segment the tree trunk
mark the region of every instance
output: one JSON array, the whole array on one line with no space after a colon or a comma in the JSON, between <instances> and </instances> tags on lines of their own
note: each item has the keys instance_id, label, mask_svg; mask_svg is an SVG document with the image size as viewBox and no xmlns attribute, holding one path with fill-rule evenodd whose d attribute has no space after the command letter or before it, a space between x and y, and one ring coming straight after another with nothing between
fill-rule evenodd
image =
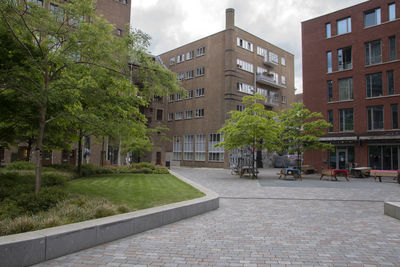
<instances>
[{"instance_id":1,"label":"tree trunk","mask_svg":"<svg viewBox=\"0 0 400 267\"><path fill-rule=\"evenodd\" d=\"M101 161L100 163L102 167L104 166L105 152L105 146L104 148L105 144L105 139L103 135L102 142L102 146L101 157Z\"/></svg>"},{"instance_id":2,"label":"tree trunk","mask_svg":"<svg viewBox=\"0 0 400 267\"><path fill-rule=\"evenodd\" d=\"M82 175L82 144L83 134L82 129L79 129L79 133L78 150L78 158L77 173L80 178Z\"/></svg>"},{"instance_id":3,"label":"tree trunk","mask_svg":"<svg viewBox=\"0 0 400 267\"><path fill-rule=\"evenodd\" d=\"M31 157L32 145L33 142L31 138L29 138L28 143L27 151L27 155L25 160L28 162L30 162Z\"/></svg>"},{"instance_id":4,"label":"tree trunk","mask_svg":"<svg viewBox=\"0 0 400 267\"><path fill-rule=\"evenodd\" d=\"M47 108L47 104L46 102L40 107L39 128L37 141L36 152L35 150L36 156L36 160L35 181L35 193L37 194L39 191L41 187L41 178L42 158L43 142L45 126L46 122L45 120Z\"/></svg>"}]
</instances>

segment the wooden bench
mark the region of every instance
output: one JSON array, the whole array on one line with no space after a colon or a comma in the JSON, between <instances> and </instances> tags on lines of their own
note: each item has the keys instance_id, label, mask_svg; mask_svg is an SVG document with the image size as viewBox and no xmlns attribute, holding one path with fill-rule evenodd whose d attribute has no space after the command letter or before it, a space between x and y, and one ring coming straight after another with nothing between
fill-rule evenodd
<instances>
[{"instance_id":1,"label":"wooden bench","mask_svg":"<svg viewBox=\"0 0 400 267\"><path fill-rule=\"evenodd\" d=\"M376 178L378 178L380 183L382 181L381 177L394 177L393 180L398 179L399 175L399 171L395 170L371 170L370 175L374 177L374 181L376 182Z\"/></svg>"},{"instance_id":2,"label":"wooden bench","mask_svg":"<svg viewBox=\"0 0 400 267\"><path fill-rule=\"evenodd\" d=\"M301 172L305 174L311 174L315 173L315 168L311 165L305 165L301 166Z\"/></svg>"},{"instance_id":3,"label":"wooden bench","mask_svg":"<svg viewBox=\"0 0 400 267\"><path fill-rule=\"evenodd\" d=\"M248 176L253 176L253 169L254 169L255 178L259 172L256 167L255 169L251 166L245 165L240 168L240 177L242 177L246 174L250 175Z\"/></svg>"},{"instance_id":4,"label":"wooden bench","mask_svg":"<svg viewBox=\"0 0 400 267\"><path fill-rule=\"evenodd\" d=\"M285 169L281 169L280 173L277 174L281 175L279 177L280 180L281 178L286 179L287 177L288 176L293 176L294 180L299 179L302 181L301 170L293 168L287 168Z\"/></svg>"},{"instance_id":5,"label":"wooden bench","mask_svg":"<svg viewBox=\"0 0 400 267\"><path fill-rule=\"evenodd\" d=\"M331 177L328 179L331 181L333 177L337 182L337 176L343 176L345 177L347 181L351 181L348 178L348 171L343 169L324 169L321 171L321 175L320 180L322 180L323 176L327 176Z\"/></svg>"}]
</instances>

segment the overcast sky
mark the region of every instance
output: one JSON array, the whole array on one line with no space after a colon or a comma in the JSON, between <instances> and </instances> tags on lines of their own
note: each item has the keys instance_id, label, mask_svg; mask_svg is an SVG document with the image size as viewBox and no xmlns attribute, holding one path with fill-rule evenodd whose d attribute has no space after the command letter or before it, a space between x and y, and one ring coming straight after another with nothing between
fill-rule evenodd
<instances>
[{"instance_id":1,"label":"overcast sky","mask_svg":"<svg viewBox=\"0 0 400 267\"><path fill-rule=\"evenodd\" d=\"M150 51L153 55L157 55L188 43L218 32L225 29L225 8L235 8L235 25L295 55L295 85L297 94L302 91L301 26L301 22L316 17L366 1L367 0L307 0L303 1L295 0L132 0L131 26L147 33L152 37Z\"/></svg>"}]
</instances>

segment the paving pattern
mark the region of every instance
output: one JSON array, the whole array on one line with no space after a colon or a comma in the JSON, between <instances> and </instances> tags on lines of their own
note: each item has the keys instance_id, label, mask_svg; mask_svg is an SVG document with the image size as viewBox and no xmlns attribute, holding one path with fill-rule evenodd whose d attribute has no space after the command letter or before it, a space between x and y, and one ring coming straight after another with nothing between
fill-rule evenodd
<instances>
[{"instance_id":1,"label":"paving pattern","mask_svg":"<svg viewBox=\"0 0 400 267\"><path fill-rule=\"evenodd\" d=\"M400 266L400 221L390 217L383 215L383 200L400 200L400 186L389 180L382 184L363 179L353 180L349 183L341 180L337 182L320 181L317 176L306 176L302 182L292 181L277 181L276 170L262 170L259 180L242 179L230 175L228 170L177 168L174 171L219 193L221 197L219 209L211 212L90 249L69 255L38 265L39 266L355 266Z\"/></svg>"}]
</instances>

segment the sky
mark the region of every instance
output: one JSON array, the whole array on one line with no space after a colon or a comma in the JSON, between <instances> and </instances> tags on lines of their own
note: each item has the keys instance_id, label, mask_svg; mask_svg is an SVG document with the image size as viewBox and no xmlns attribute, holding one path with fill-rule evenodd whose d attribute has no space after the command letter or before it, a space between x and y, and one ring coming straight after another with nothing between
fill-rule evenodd
<instances>
[{"instance_id":1,"label":"sky","mask_svg":"<svg viewBox=\"0 0 400 267\"><path fill-rule=\"evenodd\" d=\"M302 93L302 66L301 43L301 22L357 4L367 1L365 0L307 0L303 1L295 0L132 0L131 27L141 30L152 37L149 52L154 55L158 55L178 47L218 32L225 30L225 9L230 8L235 8L235 25L240 28L257 36L295 55L295 83L296 93Z\"/></svg>"}]
</instances>

